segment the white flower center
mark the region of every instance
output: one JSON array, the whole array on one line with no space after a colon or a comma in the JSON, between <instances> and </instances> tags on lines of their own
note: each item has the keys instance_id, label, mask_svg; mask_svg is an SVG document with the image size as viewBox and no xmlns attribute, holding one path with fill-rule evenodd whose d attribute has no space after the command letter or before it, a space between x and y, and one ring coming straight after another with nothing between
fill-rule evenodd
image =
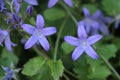
<instances>
[{"instance_id":1,"label":"white flower center","mask_svg":"<svg viewBox=\"0 0 120 80\"><path fill-rule=\"evenodd\" d=\"M43 35L41 30L35 30L35 35L39 38L41 38Z\"/></svg>"},{"instance_id":2,"label":"white flower center","mask_svg":"<svg viewBox=\"0 0 120 80\"><path fill-rule=\"evenodd\" d=\"M86 49L88 44L86 39L80 39L80 45L81 45L83 49Z\"/></svg>"}]
</instances>

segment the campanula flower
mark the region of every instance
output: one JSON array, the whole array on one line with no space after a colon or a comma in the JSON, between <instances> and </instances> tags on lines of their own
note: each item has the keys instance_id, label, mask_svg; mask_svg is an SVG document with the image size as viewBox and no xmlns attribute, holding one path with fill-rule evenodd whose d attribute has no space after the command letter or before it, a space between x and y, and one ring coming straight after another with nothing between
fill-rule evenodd
<instances>
[{"instance_id":1,"label":"campanula flower","mask_svg":"<svg viewBox=\"0 0 120 80\"><path fill-rule=\"evenodd\" d=\"M50 8L54 6L59 0L49 0L48 4L48 8ZM72 0L64 0L64 1L68 6L73 7L73 3Z\"/></svg>"},{"instance_id":2,"label":"campanula flower","mask_svg":"<svg viewBox=\"0 0 120 80\"><path fill-rule=\"evenodd\" d=\"M38 5L38 4L37 0L14 0L14 7L17 14L20 10L21 4L23 1L24 1L28 3L30 5Z\"/></svg>"},{"instance_id":3,"label":"campanula flower","mask_svg":"<svg viewBox=\"0 0 120 80\"><path fill-rule=\"evenodd\" d=\"M10 39L9 32L6 30L0 30L0 46L4 40L5 44L5 45L8 51L12 51L12 46L16 46L16 44L12 43Z\"/></svg>"},{"instance_id":4,"label":"campanula flower","mask_svg":"<svg viewBox=\"0 0 120 80\"><path fill-rule=\"evenodd\" d=\"M87 55L94 59L97 59L98 57L98 55L97 54L91 46L92 45L102 38L102 35L99 35L99 34L91 36L87 38L87 34L84 28L84 23L81 22L78 26L78 38L70 36L65 36L64 39L66 42L74 46L76 46L76 47L72 54L72 58L73 60L77 60L82 54L84 51L85 51Z\"/></svg>"},{"instance_id":5,"label":"campanula flower","mask_svg":"<svg viewBox=\"0 0 120 80\"><path fill-rule=\"evenodd\" d=\"M11 67L6 67L2 66L2 67L5 72L5 80L11 80L16 78L15 73L18 73L21 69L20 68L16 69L14 69L14 66L12 62L10 66Z\"/></svg>"},{"instance_id":6,"label":"campanula flower","mask_svg":"<svg viewBox=\"0 0 120 80\"><path fill-rule=\"evenodd\" d=\"M5 67L3 68L4 70L6 75L5 76L5 80L12 80L13 76L13 72L9 67Z\"/></svg>"},{"instance_id":7,"label":"campanula flower","mask_svg":"<svg viewBox=\"0 0 120 80\"><path fill-rule=\"evenodd\" d=\"M101 31L103 34L108 35L109 33L108 27L105 25L111 22L112 20L112 18L108 17L104 17L101 11L99 10L97 10L92 16L90 13L88 9L84 7L83 10L85 17L82 21L79 22L83 22L85 26L85 28L87 32L87 33L98 34L98 31Z\"/></svg>"},{"instance_id":8,"label":"campanula flower","mask_svg":"<svg viewBox=\"0 0 120 80\"><path fill-rule=\"evenodd\" d=\"M46 51L48 51L50 47L48 40L47 41L46 36L52 35L52 34L56 33L56 28L54 27L50 27L44 28L44 19L42 15L38 14L37 16L36 23L36 29L34 26L27 24L23 24L22 27L26 32L32 35L26 43L25 45L25 49L29 49L30 48L36 43L37 43L38 40L39 42Z\"/></svg>"}]
</instances>

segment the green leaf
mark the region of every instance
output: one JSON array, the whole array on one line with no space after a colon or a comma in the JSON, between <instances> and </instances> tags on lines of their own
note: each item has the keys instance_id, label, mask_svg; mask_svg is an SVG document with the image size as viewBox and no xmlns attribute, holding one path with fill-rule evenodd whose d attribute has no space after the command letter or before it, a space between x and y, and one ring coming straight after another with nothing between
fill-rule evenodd
<instances>
[{"instance_id":1,"label":"green leaf","mask_svg":"<svg viewBox=\"0 0 120 80\"><path fill-rule=\"evenodd\" d=\"M107 76L111 74L110 70L105 66L101 66L99 65L93 68L92 69L88 76L90 80L91 79L102 79L102 80L106 78Z\"/></svg>"},{"instance_id":2,"label":"green leaf","mask_svg":"<svg viewBox=\"0 0 120 80\"><path fill-rule=\"evenodd\" d=\"M117 47L115 45L111 44L107 45L105 45L99 46L99 47L96 51L98 52L96 53L100 53L98 54L104 56L106 60L107 60L112 57L115 57L115 54L117 50Z\"/></svg>"},{"instance_id":3,"label":"green leaf","mask_svg":"<svg viewBox=\"0 0 120 80\"><path fill-rule=\"evenodd\" d=\"M103 7L102 7L109 15L113 15L120 14L120 0L102 0L102 3Z\"/></svg>"},{"instance_id":4,"label":"green leaf","mask_svg":"<svg viewBox=\"0 0 120 80\"><path fill-rule=\"evenodd\" d=\"M64 69L64 67L61 60L59 60L55 62L51 60L49 60L48 63L49 66L51 71L51 75L52 75L54 80L59 80L59 77L62 76Z\"/></svg>"},{"instance_id":5,"label":"green leaf","mask_svg":"<svg viewBox=\"0 0 120 80\"><path fill-rule=\"evenodd\" d=\"M51 72L49 67L48 64L45 63L41 70L39 70L39 72L35 75L29 78L28 80L52 80ZM46 76L46 74L47 74L47 75Z\"/></svg>"},{"instance_id":6,"label":"green leaf","mask_svg":"<svg viewBox=\"0 0 120 80\"><path fill-rule=\"evenodd\" d=\"M54 21L58 19L60 19L64 17L65 16L65 12L63 10L56 8L50 8L52 9L47 9L44 11L44 15L47 20Z\"/></svg>"},{"instance_id":7,"label":"green leaf","mask_svg":"<svg viewBox=\"0 0 120 80\"><path fill-rule=\"evenodd\" d=\"M65 42L63 42L61 46L62 50L67 54L68 54L73 51L74 48L75 47Z\"/></svg>"},{"instance_id":8,"label":"green leaf","mask_svg":"<svg viewBox=\"0 0 120 80\"><path fill-rule=\"evenodd\" d=\"M120 48L120 43L119 45L120 41L120 38L118 37L116 37L112 40L114 44L119 50Z\"/></svg>"},{"instance_id":9,"label":"green leaf","mask_svg":"<svg viewBox=\"0 0 120 80\"><path fill-rule=\"evenodd\" d=\"M11 63L12 62L16 65L17 64L19 59L18 58L14 53L7 51L9 50L3 49L2 56L1 54L0 61L1 65L5 66L9 66Z\"/></svg>"},{"instance_id":10,"label":"green leaf","mask_svg":"<svg viewBox=\"0 0 120 80\"><path fill-rule=\"evenodd\" d=\"M46 61L47 60L41 57L36 57L31 59L24 65L24 69L22 70L22 74L29 76L33 76L39 72L43 67L44 63L45 64Z\"/></svg>"},{"instance_id":11,"label":"green leaf","mask_svg":"<svg viewBox=\"0 0 120 80\"><path fill-rule=\"evenodd\" d=\"M29 20L29 21L32 25L36 25L35 18L33 17L32 16Z\"/></svg>"},{"instance_id":12,"label":"green leaf","mask_svg":"<svg viewBox=\"0 0 120 80\"><path fill-rule=\"evenodd\" d=\"M84 55L80 56L80 58L74 63L74 67L75 66L73 70L74 70L74 71L80 79L81 80L88 80L87 76L88 74L88 65L86 60L85 55Z\"/></svg>"},{"instance_id":13,"label":"green leaf","mask_svg":"<svg viewBox=\"0 0 120 80\"><path fill-rule=\"evenodd\" d=\"M76 34L77 27L73 21L69 16L68 18L65 25L63 26L65 26L62 32L61 37L62 38L64 38L65 35L71 35L72 36ZM57 28L60 29L60 27Z\"/></svg>"},{"instance_id":14,"label":"green leaf","mask_svg":"<svg viewBox=\"0 0 120 80\"><path fill-rule=\"evenodd\" d=\"M95 60L89 57L87 57L87 63L90 65L88 69L89 69L89 71L88 78L91 79L96 79L96 80L101 79L104 80L102 79L107 79L105 78L111 74L111 73L109 69L104 65L103 66L104 61L99 58L98 60Z\"/></svg>"}]
</instances>

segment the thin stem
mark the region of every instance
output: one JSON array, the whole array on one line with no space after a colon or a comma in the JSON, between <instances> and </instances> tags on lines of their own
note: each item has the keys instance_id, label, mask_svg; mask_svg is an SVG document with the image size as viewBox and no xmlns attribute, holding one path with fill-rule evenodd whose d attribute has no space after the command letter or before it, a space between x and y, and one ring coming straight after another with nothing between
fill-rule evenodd
<instances>
[{"instance_id":1,"label":"thin stem","mask_svg":"<svg viewBox=\"0 0 120 80\"><path fill-rule=\"evenodd\" d=\"M120 80L120 76L112 66L104 57L102 54L101 57L103 60L111 70L115 75L118 80Z\"/></svg>"},{"instance_id":2,"label":"thin stem","mask_svg":"<svg viewBox=\"0 0 120 80\"><path fill-rule=\"evenodd\" d=\"M70 16L76 25L77 26L78 25L78 21L76 19L73 15L65 4L61 1L60 2L60 3Z\"/></svg>"},{"instance_id":3,"label":"thin stem","mask_svg":"<svg viewBox=\"0 0 120 80\"><path fill-rule=\"evenodd\" d=\"M68 75L64 74L63 75L66 80L71 80L66 76Z\"/></svg>"},{"instance_id":4,"label":"thin stem","mask_svg":"<svg viewBox=\"0 0 120 80\"><path fill-rule=\"evenodd\" d=\"M37 48L33 48L34 51L39 55L47 59L49 59L48 56L40 52Z\"/></svg>"},{"instance_id":5,"label":"thin stem","mask_svg":"<svg viewBox=\"0 0 120 80\"><path fill-rule=\"evenodd\" d=\"M75 78L78 79L78 77L74 74L68 70L66 69L65 68L65 72L69 74Z\"/></svg>"},{"instance_id":6,"label":"thin stem","mask_svg":"<svg viewBox=\"0 0 120 80\"><path fill-rule=\"evenodd\" d=\"M57 55L58 51L57 53L58 49L60 38L61 35L65 24L67 20L67 16L65 20L64 20L62 25L58 33L58 35L55 45L54 55L53 60L56 61L57 59Z\"/></svg>"},{"instance_id":7,"label":"thin stem","mask_svg":"<svg viewBox=\"0 0 120 80\"><path fill-rule=\"evenodd\" d=\"M14 1L12 0L10 5L10 9L12 13L14 12L13 9L13 5Z\"/></svg>"}]
</instances>

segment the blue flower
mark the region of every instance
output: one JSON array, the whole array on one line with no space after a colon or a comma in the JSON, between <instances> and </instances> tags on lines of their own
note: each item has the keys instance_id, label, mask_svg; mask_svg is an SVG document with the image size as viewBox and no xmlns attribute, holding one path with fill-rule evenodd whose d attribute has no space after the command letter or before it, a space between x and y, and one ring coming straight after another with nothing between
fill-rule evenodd
<instances>
[{"instance_id":1,"label":"blue flower","mask_svg":"<svg viewBox=\"0 0 120 80\"><path fill-rule=\"evenodd\" d=\"M92 45L102 38L102 35L96 35L90 36L88 39L87 36L86 32L84 28L84 23L81 22L78 27L78 38L70 36L65 36L64 39L66 42L74 46L76 46L76 47L72 54L72 58L73 60L77 60L82 54L84 51L88 54L87 55L94 59L97 59L98 57L98 55L97 54L91 46Z\"/></svg>"},{"instance_id":2,"label":"blue flower","mask_svg":"<svg viewBox=\"0 0 120 80\"><path fill-rule=\"evenodd\" d=\"M0 30L0 46L4 40L5 44L5 45L8 50L8 51L12 51L12 46L16 46L17 45L11 42L9 34L7 30Z\"/></svg>"},{"instance_id":3,"label":"blue flower","mask_svg":"<svg viewBox=\"0 0 120 80\"><path fill-rule=\"evenodd\" d=\"M48 4L48 8L50 8L54 6L59 0L49 0ZM68 6L73 7L73 3L72 0L64 0L64 1Z\"/></svg>"},{"instance_id":4,"label":"blue flower","mask_svg":"<svg viewBox=\"0 0 120 80\"><path fill-rule=\"evenodd\" d=\"M11 80L13 77L13 71L8 67L4 67L4 70L6 74L5 79L6 80Z\"/></svg>"},{"instance_id":5,"label":"blue flower","mask_svg":"<svg viewBox=\"0 0 120 80\"><path fill-rule=\"evenodd\" d=\"M43 28L44 26L44 19L42 15L38 14L37 16L36 23L36 28L31 25L27 24L23 24L22 27L26 32L32 35L26 43L25 45L25 49L29 49L30 48L36 43L37 43L38 40L39 42L46 51L48 51L50 47L49 43L45 36L48 36L53 34L56 33L56 28L54 27Z\"/></svg>"},{"instance_id":6,"label":"blue flower","mask_svg":"<svg viewBox=\"0 0 120 80\"><path fill-rule=\"evenodd\" d=\"M98 31L101 31L103 34L108 35L109 35L109 31L107 26L105 25L109 23L113 20L111 17L104 17L101 11L99 10L98 10L92 15L90 15L90 13L88 9L84 7L83 10L85 17L84 19L79 22L83 22L85 26L85 28L87 32L87 33L98 34Z\"/></svg>"},{"instance_id":7,"label":"blue flower","mask_svg":"<svg viewBox=\"0 0 120 80\"><path fill-rule=\"evenodd\" d=\"M5 72L5 80L11 80L16 78L15 75L15 73L18 73L21 69L20 68L16 69L14 69L14 66L12 62L10 66L11 67L6 67L2 66L2 68Z\"/></svg>"}]
</instances>

